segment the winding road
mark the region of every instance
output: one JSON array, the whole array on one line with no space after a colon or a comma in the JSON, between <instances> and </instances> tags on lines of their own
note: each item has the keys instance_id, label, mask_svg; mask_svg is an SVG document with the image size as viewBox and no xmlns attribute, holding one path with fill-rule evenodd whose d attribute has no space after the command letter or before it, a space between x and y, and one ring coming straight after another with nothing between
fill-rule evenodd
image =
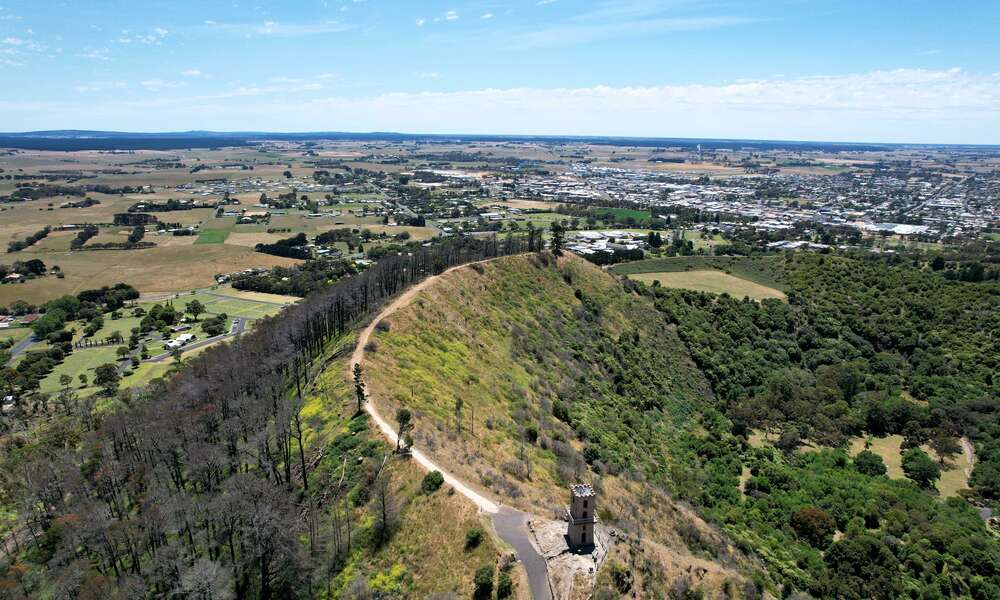
<instances>
[{"instance_id":1,"label":"winding road","mask_svg":"<svg viewBox=\"0 0 1000 600\"><path fill-rule=\"evenodd\" d=\"M419 448L411 448L411 456L424 470L440 472L446 483L475 504L481 511L490 515L498 535L513 548L518 559L525 567L532 595L535 600L547 600L551 598L548 582L546 561L533 544L527 526L527 521L532 515L507 507L503 507L480 493L448 471L439 466ZM347 378L353 379L353 364L363 364L365 356L365 347L379 322L410 303L419 292L436 283L442 276L475 263L471 263L450 268L439 275L429 277L408 289L387 306L361 331L347 368ZM397 435L391 424L381 416L374 402L370 399L365 404L366 411L392 445L396 445Z\"/></svg>"}]
</instances>

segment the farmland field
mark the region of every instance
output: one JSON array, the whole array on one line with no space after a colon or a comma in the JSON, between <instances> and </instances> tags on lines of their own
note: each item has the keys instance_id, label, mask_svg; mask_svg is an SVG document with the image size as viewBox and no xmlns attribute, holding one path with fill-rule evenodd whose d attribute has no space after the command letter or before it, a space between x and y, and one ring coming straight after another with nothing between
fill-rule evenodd
<instances>
[{"instance_id":1,"label":"farmland field","mask_svg":"<svg viewBox=\"0 0 1000 600\"><path fill-rule=\"evenodd\" d=\"M225 242L230 233L231 229L203 229L200 233L195 243L196 244L221 244Z\"/></svg>"},{"instance_id":2,"label":"farmland field","mask_svg":"<svg viewBox=\"0 0 1000 600\"><path fill-rule=\"evenodd\" d=\"M629 275L629 278L641 281L648 284L658 281L663 287L688 289L718 294L726 293L737 298L749 297L756 300L771 298L784 300L786 296L783 292L757 283L718 271L704 270L697 271L667 272L640 273Z\"/></svg>"},{"instance_id":3,"label":"farmland field","mask_svg":"<svg viewBox=\"0 0 1000 600\"><path fill-rule=\"evenodd\" d=\"M49 266L58 265L66 275L61 279L50 275L20 284L0 285L0 305L8 305L15 300L21 299L31 303L41 303L62 295L120 282L128 283L144 293L173 292L210 286L215 284L214 276L219 273L229 273L252 267L289 266L300 261L258 253L249 248L225 244L205 245L175 245L139 250L118 251L41 253L31 257L41 259Z\"/></svg>"}]
</instances>

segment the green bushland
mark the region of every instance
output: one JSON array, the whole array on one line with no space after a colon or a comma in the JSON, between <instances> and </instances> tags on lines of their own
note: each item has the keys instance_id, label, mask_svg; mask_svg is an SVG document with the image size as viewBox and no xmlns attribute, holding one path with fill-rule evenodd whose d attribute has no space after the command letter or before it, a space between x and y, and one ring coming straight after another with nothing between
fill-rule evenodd
<instances>
[{"instance_id":1,"label":"green bushland","mask_svg":"<svg viewBox=\"0 0 1000 600\"><path fill-rule=\"evenodd\" d=\"M995 332L1000 330L1000 286L994 283L964 283L947 280L937 273L887 259L800 254L770 258L775 272L787 284L788 304L770 299L760 303L683 290L639 287L673 324L712 385L724 414L690 440L689 481L676 491L697 504L746 549L765 559L772 577L791 587L824 598L970 597L982 599L1000 596L1000 546L970 503L960 498L939 499L913 482L866 475L868 456L855 467L846 451L830 449L804 453L793 451L804 442L843 449L852 435L902 434L906 448L928 443L935 452L957 454L955 437L963 434L973 438L979 458L967 494L992 503L1000 491L997 362L999 354ZM836 524L839 539L804 534L793 526L806 514L813 523L825 522L824 512ZM751 449L746 438L751 427L776 432L778 449ZM752 470L742 495L738 486L743 466ZM926 467L909 471L927 487Z\"/></svg>"}]
</instances>

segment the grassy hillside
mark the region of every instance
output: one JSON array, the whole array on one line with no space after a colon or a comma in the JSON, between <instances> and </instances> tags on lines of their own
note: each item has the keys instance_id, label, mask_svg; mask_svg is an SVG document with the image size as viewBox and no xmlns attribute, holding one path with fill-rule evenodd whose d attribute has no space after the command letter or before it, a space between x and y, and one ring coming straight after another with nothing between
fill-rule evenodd
<instances>
[{"instance_id":1,"label":"grassy hillside","mask_svg":"<svg viewBox=\"0 0 1000 600\"><path fill-rule=\"evenodd\" d=\"M455 272L389 319L388 330L377 332L368 360L373 395L394 409L401 405L418 412L415 439L431 447L442 445L465 450L455 466L475 472L475 477L515 502L528 501L544 507L561 502L564 486L585 474L587 462L600 472L617 473L635 467L654 480L668 483L669 442L674 432L689 427L710 394L704 380L688 360L677 337L649 303L625 293L615 279L580 260L567 258L559 267L542 264L542 257L517 257ZM460 422L455 402L461 401Z\"/></svg>"},{"instance_id":2,"label":"grassy hillside","mask_svg":"<svg viewBox=\"0 0 1000 600\"><path fill-rule=\"evenodd\" d=\"M696 484L689 474L688 433L701 431L703 415L711 413L712 394L672 329L647 299L627 292L618 279L577 258L539 255L501 259L448 274L382 323L369 343L365 366L369 392L382 413L390 418L402 406L415 413L414 442L447 468L502 501L552 518L566 502L566 486L575 481L593 481L601 494L600 515L604 522L662 543L651 555L662 556L661 565L698 565L696 556L726 564L701 583L707 590L743 581L738 566L749 563L718 533L673 499L672 490Z\"/></svg>"},{"instance_id":3,"label":"grassy hillside","mask_svg":"<svg viewBox=\"0 0 1000 600\"><path fill-rule=\"evenodd\" d=\"M474 571L483 564L496 564L502 549L490 534L489 524L468 502L445 486L428 494L420 488L424 472L404 456L396 456L366 415L356 415L352 386L345 379L346 361L342 359L331 362L308 395L301 415L307 424L307 444L321 451L311 478L314 484L306 498L317 506L315 548L332 554L329 572L313 584L316 598L364 597L364 590L383 597L422 598L435 593L453 593L461 597L472 597ZM388 496L392 526L390 535L383 542L376 539L379 504L376 472L390 479ZM466 546L466 532L475 528L483 532L481 542L473 547ZM351 547L346 546L346 531L351 530ZM315 546L308 540L302 541L307 550Z\"/></svg>"}]
</instances>

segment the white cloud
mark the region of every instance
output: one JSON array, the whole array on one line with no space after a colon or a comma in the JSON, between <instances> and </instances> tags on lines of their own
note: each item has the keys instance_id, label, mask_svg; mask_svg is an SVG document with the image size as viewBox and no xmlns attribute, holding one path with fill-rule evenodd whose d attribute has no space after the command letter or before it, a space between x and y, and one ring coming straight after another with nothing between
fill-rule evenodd
<instances>
[{"instance_id":1,"label":"white cloud","mask_svg":"<svg viewBox=\"0 0 1000 600\"><path fill-rule=\"evenodd\" d=\"M204 72L198 69L189 69L181 71L180 75L185 77L205 79L211 79L212 75Z\"/></svg>"},{"instance_id":2,"label":"white cloud","mask_svg":"<svg viewBox=\"0 0 1000 600\"><path fill-rule=\"evenodd\" d=\"M329 20L324 22L285 23L274 21L266 21L261 24L217 23L210 26L214 29L243 36L248 38L257 36L270 37L300 37L325 34L346 32L356 28L352 25L338 21Z\"/></svg>"},{"instance_id":3,"label":"white cloud","mask_svg":"<svg viewBox=\"0 0 1000 600\"><path fill-rule=\"evenodd\" d=\"M211 95L172 97L159 95L143 100L120 100L94 104L0 101L0 129L80 127L147 130L154 110L158 129L258 129L282 131L332 130L467 133L649 136L947 143L995 143L1000 137L1000 74L971 73L961 70L898 69L854 74L738 81L717 85L671 85L640 87L535 88L484 89L433 93L392 93L367 97L299 98L293 93L312 84L247 86Z\"/></svg>"},{"instance_id":4,"label":"white cloud","mask_svg":"<svg viewBox=\"0 0 1000 600\"><path fill-rule=\"evenodd\" d=\"M162 27L157 27L146 33L133 33L128 30L122 30L120 35L115 41L120 44L124 44L139 43L147 45L159 45L170 32Z\"/></svg>"},{"instance_id":5,"label":"white cloud","mask_svg":"<svg viewBox=\"0 0 1000 600\"><path fill-rule=\"evenodd\" d=\"M141 81L139 85L147 89L153 90L172 89L181 87L185 85L183 82L169 81L157 78Z\"/></svg>"},{"instance_id":6,"label":"white cloud","mask_svg":"<svg viewBox=\"0 0 1000 600\"><path fill-rule=\"evenodd\" d=\"M414 74L418 79L431 80L440 79L440 74L435 71L419 71Z\"/></svg>"},{"instance_id":7,"label":"white cloud","mask_svg":"<svg viewBox=\"0 0 1000 600\"><path fill-rule=\"evenodd\" d=\"M619 21L610 20L605 22L588 18L513 35L513 41L520 46L527 48L539 48L592 42L623 37L631 37L677 31L698 31L758 23L762 20L754 17L728 16L714 17L667 17L638 19Z\"/></svg>"},{"instance_id":8,"label":"white cloud","mask_svg":"<svg viewBox=\"0 0 1000 600\"><path fill-rule=\"evenodd\" d=\"M494 14L490 12L488 12L483 14L480 18L483 20L488 20L494 18Z\"/></svg>"},{"instance_id":9,"label":"white cloud","mask_svg":"<svg viewBox=\"0 0 1000 600\"><path fill-rule=\"evenodd\" d=\"M426 19L420 18L419 17L416 21L416 25L419 27L421 27L426 23Z\"/></svg>"},{"instance_id":10,"label":"white cloud","mask_svg":"<svg viewBox=\"0 0 1000 600\"><path fill-rule=\"evenodd\" d=\"M95 81L89 83L75 86L73 89L79 93L88 93L105 91L113 89L121 89L126 88L128 84L122 81Z\"/></svg>"},{"instance_id":11,"label":"white cloud","mask_svg":"<svg viewBox=\"0 0 1000 600\"><path fill-rule=\"evenodd\" d=\"M444 18L447 21L454 21L460 18L456 10L450 10L445 13Z\"/></svg>"},{"instance_id":12,"label":"white cloud","mask_svg":"<svg viewBox=\"0 0 1000 600\"><path fill-rule=\"evenodd\" d=\"M76 57L92 60L101 61L110 61L111 59L108 55L110 51L106 48L87 48L80 52L75 54Z\"/></svg>"}]
</instances>

